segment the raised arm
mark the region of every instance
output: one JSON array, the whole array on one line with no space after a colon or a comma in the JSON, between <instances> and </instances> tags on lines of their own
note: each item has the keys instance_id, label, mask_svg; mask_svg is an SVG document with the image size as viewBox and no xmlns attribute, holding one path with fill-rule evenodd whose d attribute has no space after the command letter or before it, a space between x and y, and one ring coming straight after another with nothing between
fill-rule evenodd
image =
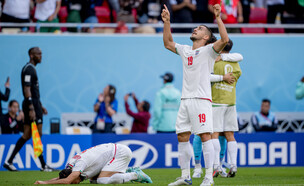
<instances>
[{"instance_id":1,"label":"raised arm","mask_svg":"<svg viewBox=\"0 0 304 186\"><path fill-rule=\"evenodd\" d=\"M173 40L172 33L171 35L170 20L170 13L165 4L164 6L164 10L163 8L161 16L164 23L163 40L165 48L175 53L176 53L175 46L175 42Z\"/></svg>"},{"instance_id":2,"label":"raised arm","mask_svg":"<svg viewBox=\"0 0 304 186\"><path fill-rule=\"evenodd\" d=\"M220 16L221 14L221 6L222 2L221 0L221 4L215 4L213 7L214 13L218 27L221 39L217 40L214 44L213 47L216 52L221 52L222 50L226 45L229 41L229 37L228 36L227 31L223 22Z\"/></svg>"}]
</instances>

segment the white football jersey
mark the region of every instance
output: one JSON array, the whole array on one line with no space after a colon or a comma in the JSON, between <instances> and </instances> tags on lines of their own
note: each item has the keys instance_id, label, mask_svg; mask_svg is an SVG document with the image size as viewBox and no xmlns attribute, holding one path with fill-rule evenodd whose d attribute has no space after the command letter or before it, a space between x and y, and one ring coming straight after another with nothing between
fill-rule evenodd
<instances>
[{"instance_id":1,"label":"white football jersey","mask_svg":"<svg viewBox=\"0 0 304 186\"><path fill-rule=\"evenodd\" d=\"M183 64L183 79L182 98L201 98L205 99L212 100L211 93L210 74L213 70L214 63L218 55L213 48L213 44L209 44L209 45L198 48L199 49L192 50L192 46L186 45L181 45L176 42L175 46L177 53L181 56Z\"/></svg>"},{"instance_id":2,"label":"white football jersey","mask_svg":"<svg viewBox=\"0 0 304 186\"><path fill-rule=\"evenodd\" d=\"M72 171L80 171L82 176L86 178L84 179L88 179L93 177L100 173L100 172L104 166L114 158L115 151L116 145L112 143L106 143L108 144L103 144L92 147L82 152L77 154L70 160L68 164L72 167Z\"/></svg>"}]
</instances>

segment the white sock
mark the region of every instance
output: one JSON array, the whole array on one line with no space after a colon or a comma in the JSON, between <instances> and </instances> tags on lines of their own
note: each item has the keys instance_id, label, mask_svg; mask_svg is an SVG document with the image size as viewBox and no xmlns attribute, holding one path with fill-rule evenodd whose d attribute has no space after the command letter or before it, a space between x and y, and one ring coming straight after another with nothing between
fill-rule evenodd
<instances>
[{"instance_id":1,"label":"white sock","mask_svg":"<svg viewBox=\"0 0 304 186\"><path fill-rule=\"evenodd\" d=\"M137 178L137 174L133 172L131 173L118 173L114 174L110 177L105 177L97 178L97 183L100 184L120 184L128 182L132 180L136 180Z\"/></svg>"},{"instance_id":2,"label":"white sock","mask_svg":"<svg viewBox=\"0 0 304 186\"><path fill-rule=\"evenodd\" d=\"M182 172L182 176L180 177L186 178L190 178L190 169L191 153L194 150L191 147L189 140L188 142L179 142L178 145L178 156L179 164L181 168Z\"/></svg>"},{"instance_id":3,"label":"white sock","mask_svg":"<svg viewBox=\"0 0 304 186\"><path fill-rule=\"evenodd\" d=\"M213 179L213 170L214 154L214 149L213 144L211 140L209 140L207 141L202 143L203 153L205 165L206 172L205 177L210 178L208 179Z\"/></svg>"},{"instance_id":4,"label":"white sock","mask_svg":"<svg viewBox=\"0 0 304 186\"><path fill-rule=\"evenodd\" d=\"M213 164L215 169L216 168L219 166L220 162L220 151L221 149L219 139L212 139L212 141L214 148L214 156L215 154L214 158L214 162Z\"/></svg>"},{"instance_id":5,"label":"white sock","mask_svg":"<svg viewBox=\"0 0 304 186\"><path fill-rule=\"evenodd\" d=\"M201 163L197 164L195 164L195 169L201 169Z\"/></svg>"},{"instance_id":6,"label":"white sock","mask_svg":"<svg viewBox=\"0 0 304 186\"><path fill-rule=\"evenodd\" d=\"M237 142L235 141L231 141L227 143L227 149L230 159L230 161L232 166L236 166L237 164L236 165L237 159Z\"/></svg>"}]
</instances>

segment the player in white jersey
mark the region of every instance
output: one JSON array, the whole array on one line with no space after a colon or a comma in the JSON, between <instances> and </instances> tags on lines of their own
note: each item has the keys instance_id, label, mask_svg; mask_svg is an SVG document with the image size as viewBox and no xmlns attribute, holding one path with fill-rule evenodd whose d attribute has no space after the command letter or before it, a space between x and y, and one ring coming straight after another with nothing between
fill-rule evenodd
<instances>
[{"instance_id":1,"label":"player in white jersey","mask_svg":"<svg viewBox=\"0 0 304 186\"><path fill-rule=\"evenodd\" d=\"M108 144L103 144L92 147L82 152L77 154L68 162L67 167L60 172L58 177L52 179L47 181L36 181L35 184L77 184L86 179L90 179L91 183L108 184L119 184L124 183L130 181L134 181L142 183L152 183L152 181L148 175L147 175L138 168L130 168L127 170L130 161L132 157L132 152L127 146L120 144L106 143Z\"/></svg>"},{"instance_id":2,"label":"player in white jersey","mask_svg":"<svg viewBox=\"0 0 304 186\"><path fill-rule=\"evenodd\" d=\"M213 165L214 151L211 139L211 133L213 132L212 115L210 75L219 52L225 47L229 40L226 29L220 17L221 5L217 4L213 6L213 7L221 38L213 44L209 44L213 36L212 31L206 26L202 25L195 28L190 38L193 42L193 46L181 45L174 42L171 32L170 23L170 14L166 6L165 7L162 12L162 19L164 22L164 27L163 38L164 46L169 50L181 56L183 64L183 79L182 98L176 123L176 131L179 143L178 144L179 163L182 173L181 177L168 185L191 185L192 181L190 175L190 162L192 149L189 140L191 133L199 135L203 143L203 150L206 172L205 177L201 185L213 185L213 179L212 175L213 171Z\"/></svg>"}]
</instances>

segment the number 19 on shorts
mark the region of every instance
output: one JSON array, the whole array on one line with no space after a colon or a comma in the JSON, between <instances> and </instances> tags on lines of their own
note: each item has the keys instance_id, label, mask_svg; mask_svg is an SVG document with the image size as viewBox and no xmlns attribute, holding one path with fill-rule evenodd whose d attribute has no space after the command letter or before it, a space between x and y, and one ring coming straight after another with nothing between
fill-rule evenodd
<instances>
[{"instance_id":1,"label":"number 19 on shorts","mask_svg":"<svg viewBox=\"0 0 304 186\"><path fill-rule=\"evenodd\" d=\"M201 123L205 123L206 121L206 116L203 112L203 114L200 114L198 115L199 119L200 124Z\"/></svg>"}]
</instances>

